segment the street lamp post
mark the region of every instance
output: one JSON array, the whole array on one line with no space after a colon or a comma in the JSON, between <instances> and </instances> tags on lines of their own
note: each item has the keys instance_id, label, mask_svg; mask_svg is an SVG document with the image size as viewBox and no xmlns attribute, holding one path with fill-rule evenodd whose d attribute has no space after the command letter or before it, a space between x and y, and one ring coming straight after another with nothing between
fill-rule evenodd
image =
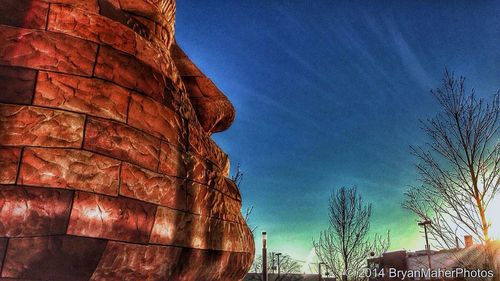
<instances>
[{"instance_id":1,"label":"street lamp post","mask_svg":"<svg viewBox=\"0 0 500 281\"><path fill-rule=\"evenodd\" d=\"M264 230L262 233L262 280L264 281L268 281L267 259L267 234Z\"/></svg>"},{"instance_id":2,"label":"street lamp post","mask_svg":"<svg viewBox=\"0 0 500 281\"><path fill-rule=\"evenodd\" d=\"M278 265L278 276L280 276L280 255L282 255L282 253L276 253Z\"/></svg>"},{"instance_id":3,"label":"street lamp post","mask_svg":"<svg viewBox=\"0 0 500 281\"><path fill-rule=\"evenodd\" d=\"M426 221L419 222L418 225L424 227L424 230L426 242L426 249L428 260L429 270L431 270L432 269L430 251L430 247L428 237L427 226L432 224L433 223L429 220L424 220Z\"/></svg>"}]
</instances>

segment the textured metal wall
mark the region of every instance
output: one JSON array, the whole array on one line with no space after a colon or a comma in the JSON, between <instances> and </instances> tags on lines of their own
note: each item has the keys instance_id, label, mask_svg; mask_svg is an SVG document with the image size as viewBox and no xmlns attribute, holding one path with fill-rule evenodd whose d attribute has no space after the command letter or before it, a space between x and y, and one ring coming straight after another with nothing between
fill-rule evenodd
<instances>
[{"instance_id":1,"label":"textured metal wall","mask_svg":"<svg viewBox=\"0 0 500 281\"><path fill-rule=\"evenodd\" d=\"M229 159L210 138L210 133L225 130L234 119L234 109L228 100L176 45L174 37L175 1L159 0L0 0L0 280L74 281L83 280L241 280L252 262L254 248L252 236L241 215L241 197L237 188L228 178Z\"/></svg>"}]
</instances>

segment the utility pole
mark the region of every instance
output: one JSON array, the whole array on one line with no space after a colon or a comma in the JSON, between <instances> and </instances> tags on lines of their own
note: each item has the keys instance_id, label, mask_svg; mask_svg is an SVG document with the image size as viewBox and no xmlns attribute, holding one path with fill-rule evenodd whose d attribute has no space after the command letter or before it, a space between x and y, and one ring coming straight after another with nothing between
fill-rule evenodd
<instances>
[{"instance_id":1,"label":"utility pole","mask_svg":"<svg viewBox=\"0 0 500 281\"><path fill-rule=\"evenodd\" d=\"M319 262L318 265L318 270L319 274L318 277L318 281L322 281L321 265L327 265L323 262Z\"/></svg>"},{"instance_id":2,"label":"utility pole","mask_svg":"<svg viewBox=\"0 0 500 281\"><path fill-rule=\"evenodd\" d=\"M280 255L282 255L282 253L276 253L278 265L278 276L280 276Z\"/></svg>"},{"instance_id":3,"label":"utility pole","mask_svg":"<svg viewBox=\"0 0 500 281\"><path fill-rule=\"evenodd\" d=\"M432 224L433 223L429 220L424 220L426 221L419 222L418 225L424 227L424 230L426 242L426 249L428 260L429 270L432 270L431 259L430 251L430 247L429 243L428 238L427 226Z\"/></svg>"},{"instance_id":4,"label":"utility pole","mask_svg":"<svg viewBox=\"0 0 500 281\"><path fill-rule=\"evenodd\" d=\"M267 262L267 234L264 230L262 233L262 280L264 281L268 281Z\"/></svg>"},{"instance_id":5,"label":"utility pole","mask_svg":"<svg viewBox=\"0 0 500 281\"><path fill-rule=\"evenodd\" d=\"M276 269L275 262L275 252L271 252L272 265L271 268L272 274L276 273L275 272L275 267Z\"/></svg>"}]
</instances>

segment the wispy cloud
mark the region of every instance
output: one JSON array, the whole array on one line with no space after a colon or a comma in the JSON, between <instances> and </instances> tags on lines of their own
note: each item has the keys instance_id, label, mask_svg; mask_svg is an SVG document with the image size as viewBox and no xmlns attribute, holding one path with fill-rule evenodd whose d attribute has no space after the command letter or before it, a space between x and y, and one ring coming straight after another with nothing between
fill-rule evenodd
<instances>
[{"instance_id":1,"label":"wispy cloud","mask_svg":"<svg viewBox=\"0 0 500 281\"><path fill-rule=\"evenodd\" d=\"M420 59L417 55L412 49L403 35L393 23L388 23L387 27L390 32L392 39L393 46L396 52L399 56L401 60L403 65L406 69L410 76L423 88L428 89L432 82L432 80L422 64Z\"/></svg>"}]
</instances>

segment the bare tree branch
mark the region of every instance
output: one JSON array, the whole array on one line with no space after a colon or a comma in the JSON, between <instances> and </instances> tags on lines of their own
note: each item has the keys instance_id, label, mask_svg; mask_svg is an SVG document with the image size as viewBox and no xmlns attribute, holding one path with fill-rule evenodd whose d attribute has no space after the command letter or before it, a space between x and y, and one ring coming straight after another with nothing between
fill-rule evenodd
<instances>
[{"instance_id":1,"label":"bare tree branch","mask_svg":"<svg viewBox=\"0 0 500 281\"><path fill-rule=\"evenodd\" d=\"M237 187L241 190L241 187L243 179L244 174L242 170L241 169L241 165L239 162L237 165L236 173L235 173L231 176L231 180L235 183ZM253 235L258 226L252 225L250 224L251 218L252 213L254 209L254 205L246 208L244 218L252 233Z\"/></svg>"},{"instance_id":2,"label":"bare tree branch","mask_svg":"<svg viewBox=\"0 0 500 281\"><path fill-rule=\"evenodd\" d=\"M231 180L239 187L240 187L243 180L244 173L243 172L241 169L241 165L239 162L237 165L236 173L235 173L231 176Z\"/></svg>"}]
</instances>

